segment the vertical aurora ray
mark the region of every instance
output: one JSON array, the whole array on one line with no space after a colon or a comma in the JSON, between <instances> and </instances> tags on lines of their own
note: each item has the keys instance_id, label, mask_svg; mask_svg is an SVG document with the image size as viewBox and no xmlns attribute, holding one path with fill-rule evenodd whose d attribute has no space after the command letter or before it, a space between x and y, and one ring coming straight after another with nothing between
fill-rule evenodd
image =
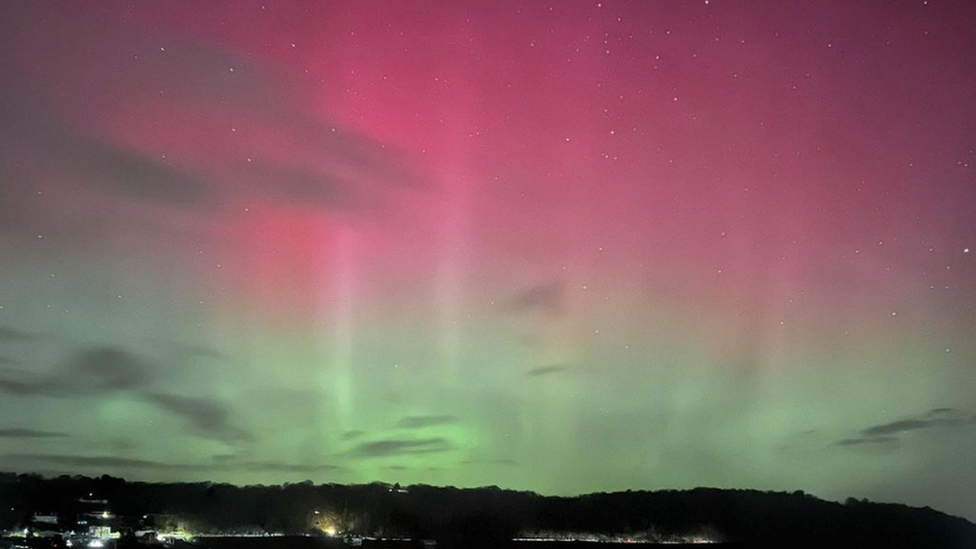
<instances>
[{"instance_id":1,"label":"vertical aurora ray","mask_svg":"<svg viewBox=\"0 0 976 549\"><path fill-rule=\"evenodd\" d=\"M350 430L351 417L355 409L354 399L356 394L353 384L353 362L355 295L355 267L352 255L355 245L355 234L350 227L343 226L338 228L335 249L335 270L333 274L332 312L329 316L335 325L332 331L333 355L329 364L324 365L323 372L327 390L331 392L336 406L335 417L324 419L334 425L326 431L337 434Z\"/></svg>"}]
</instances>

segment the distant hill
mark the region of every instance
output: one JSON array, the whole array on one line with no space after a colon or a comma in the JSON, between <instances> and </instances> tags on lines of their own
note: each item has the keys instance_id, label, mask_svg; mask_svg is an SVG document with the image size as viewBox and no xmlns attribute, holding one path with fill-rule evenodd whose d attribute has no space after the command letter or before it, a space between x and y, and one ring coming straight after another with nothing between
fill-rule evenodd
<instances>
[{"instance_id":1,"label":"distant hill","mask_svg":"<svg viewBox=\"0 0 976 549\"><path fill-rule=\"evenodd\" d=\"M62 521L71 521L91 499L106 500L111 513L120 517L153 517L169 526L204 533L347 533L436 539L444 546L502 546L514 537L561 537L597 539L677 541L697 538L730 542L831 547L852 546L976 548L976 524L934 510L850 499L843 503L825 501L798 491L793 493L701 488L690 490L632 491L564 497L553 497L492 487L465 489L419 485L402 488L380 483L361 485L315 485L309 481L278 486L239 486L209 483L156 483L130 482L109 476L44 478L36 475L0 474L0 528L26 527L34 513L57 513Z\"/></svg>"}]
</instances>

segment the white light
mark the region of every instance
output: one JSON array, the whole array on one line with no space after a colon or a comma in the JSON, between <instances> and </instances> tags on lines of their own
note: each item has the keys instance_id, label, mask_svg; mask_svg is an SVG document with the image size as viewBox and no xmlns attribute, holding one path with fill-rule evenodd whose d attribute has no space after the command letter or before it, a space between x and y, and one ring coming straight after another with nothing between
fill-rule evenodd
<instances>
[{"instance_id":1,"label":"white light","mask_svg":"<svg viewBox=\"0 0 976 549\"><path fill-rule=\"evenodd\" d=\"M88 547L97 549L98 548L102 548L104 547L104 543L100 540L98 539L94 539L88 543Z\"/></svg>"}]
</instances>

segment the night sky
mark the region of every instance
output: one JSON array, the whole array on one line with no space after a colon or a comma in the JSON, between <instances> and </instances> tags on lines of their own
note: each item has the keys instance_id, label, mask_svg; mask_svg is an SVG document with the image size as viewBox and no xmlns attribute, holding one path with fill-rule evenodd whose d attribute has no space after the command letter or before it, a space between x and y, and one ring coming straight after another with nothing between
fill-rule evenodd
<instances>
[{"instance_id":1,"label":"night sky","mask_svg":"<svg viewBox=\"0 0 976 549\"><path fill-rule=\"evenodd\" d=\"M2 2L0 21L0 470L248 483L382 481L532 489L547 494L708 486L807 491L826 498L861 497L929 506L976 520L976 32L976 4L968 0L790 1L416 1L266 2Z\"/></svg>"}]
</instances>

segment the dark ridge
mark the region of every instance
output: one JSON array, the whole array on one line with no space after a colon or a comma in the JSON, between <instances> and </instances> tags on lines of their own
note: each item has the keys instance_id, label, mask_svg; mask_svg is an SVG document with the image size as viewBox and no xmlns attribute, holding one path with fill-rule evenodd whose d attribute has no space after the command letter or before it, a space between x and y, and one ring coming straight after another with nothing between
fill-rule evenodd
<instances>
[{"instance_id":1,"label":"dark ridge","mask_svg":"<svg viewBox=\"0 0 976 549\"><path fill-rule=\"evenodd\" d=\"M930 509L849 499L843 503L822 500L801 491L785 492L699 488L690 490L634 491L555 497L491 487L465 489L419 485L404 487L382 483L354 485L299 483L268 486L240 486L212 483L158 483L130 482L114 477L61 476L52 479L32 474L0 473L0 527L4 530L28 526L34 513L57 513L61 521L69 521L84 511L86 497L105 501L109 511L120 517L165 517L196 533L226 534L262 532L320 536L329 528L350 534L437 540L440 547L505 547L513 538L586 535L593 539L686 540L697 536L733 544L827 547L860 546L955 548L976 547L976 524Z\"/></svg>"}]
</instances>

